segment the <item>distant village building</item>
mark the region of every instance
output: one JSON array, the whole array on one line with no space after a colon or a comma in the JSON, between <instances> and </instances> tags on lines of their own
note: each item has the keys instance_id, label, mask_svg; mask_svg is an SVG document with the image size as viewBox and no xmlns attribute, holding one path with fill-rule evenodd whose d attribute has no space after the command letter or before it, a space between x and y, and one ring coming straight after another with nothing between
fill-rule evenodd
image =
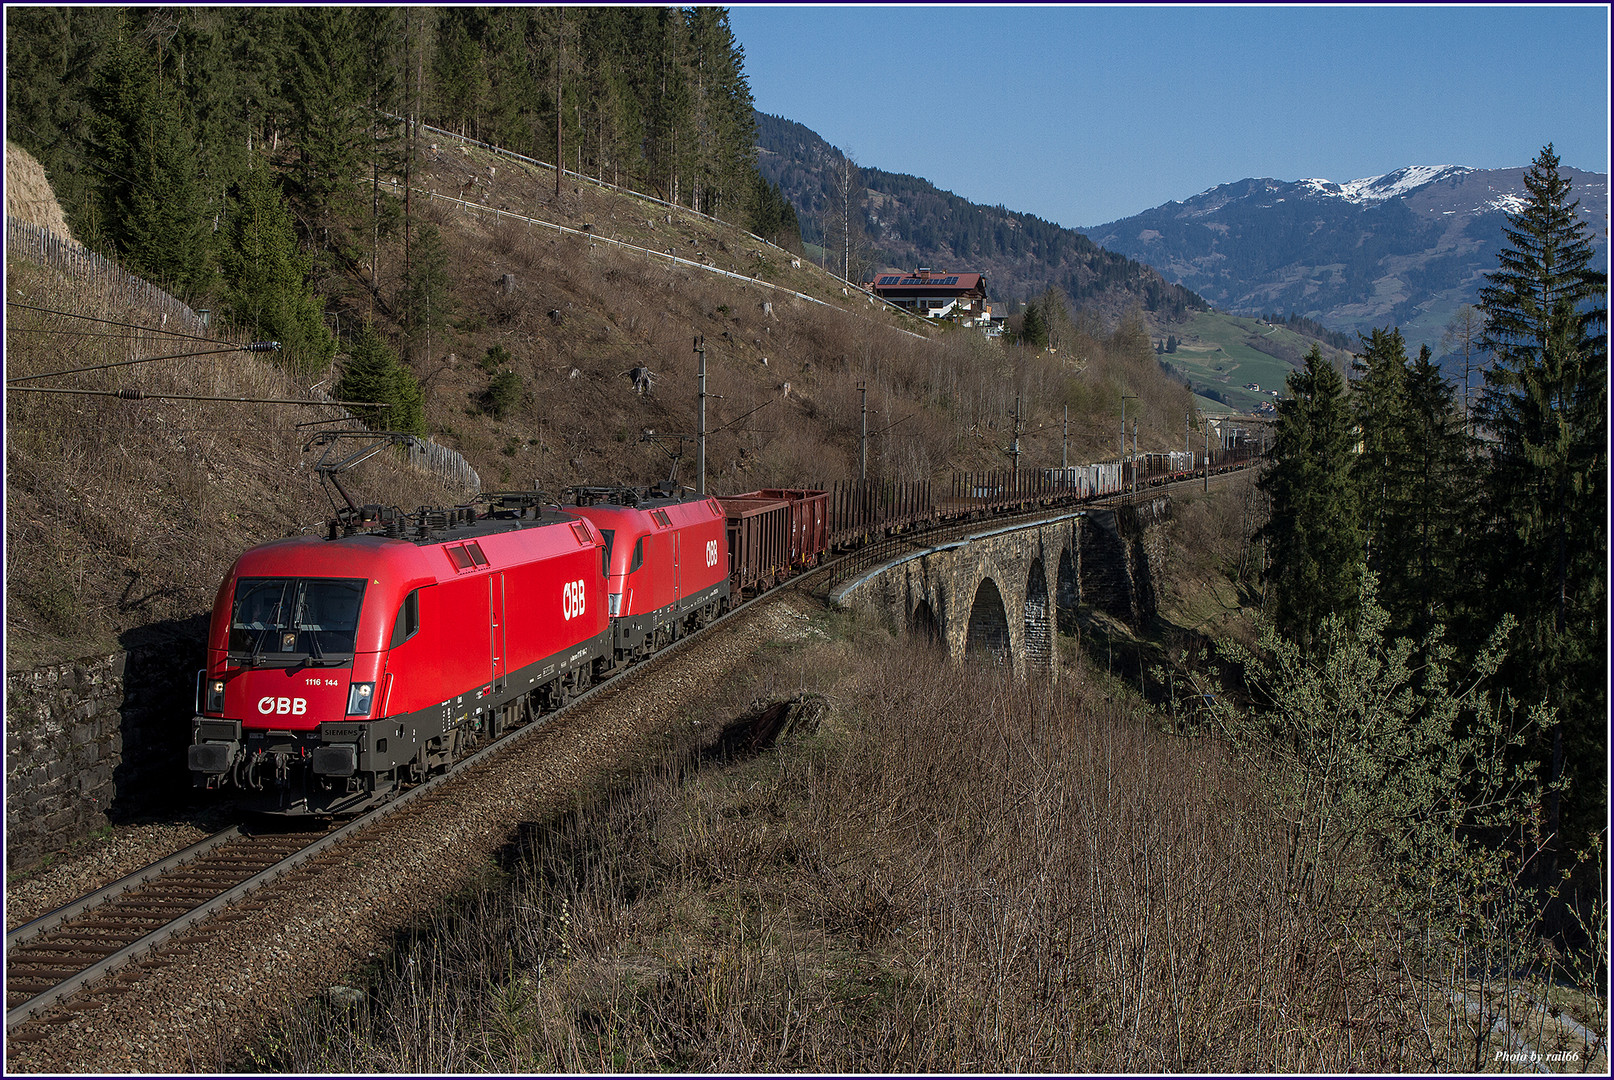
<instances>
[{"instance_id":1,"label":"distant village building","mask_svg":"<svg viewBox=\"0 0 1614 1080\"><path fill-rule=\"evenodd\" d=\"M985 276L979 273L950 273L921 266L911 274L878 274L868 288L877 296L897 306L904 307L928 318L947 318L957 320L964 325L991 328L993 324L992 309L986 298L987 284Z\"/></svg>"}]
</instances>

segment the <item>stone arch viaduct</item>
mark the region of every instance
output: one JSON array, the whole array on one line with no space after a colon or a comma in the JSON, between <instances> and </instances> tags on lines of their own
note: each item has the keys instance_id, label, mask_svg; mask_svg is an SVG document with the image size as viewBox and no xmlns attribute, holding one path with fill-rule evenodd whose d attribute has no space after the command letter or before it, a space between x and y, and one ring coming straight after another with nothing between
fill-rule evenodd
<instances>
[{"instance_id":1,"label":"stone arch viaduct","mask_svg":"<svg viewBox=\"0 0 1614 1080\"><path fill-rule=\"evenodd\" d=\"M1058 512L1032 521L997 527L987 525L962 539L924 548L893 559L840 586L831 593L831 604L874 616L890 628L944 645L952 658L978 657L1012 666L1016 676L1057 673L1056 630L1073 626L1078 604L1088 604L1134 625L1155 611L1151 563L1158 565L1164 550L1161 526L1169 513L1169 498L1164 494L1117 507Z\"/></svg>"}]
</instances>

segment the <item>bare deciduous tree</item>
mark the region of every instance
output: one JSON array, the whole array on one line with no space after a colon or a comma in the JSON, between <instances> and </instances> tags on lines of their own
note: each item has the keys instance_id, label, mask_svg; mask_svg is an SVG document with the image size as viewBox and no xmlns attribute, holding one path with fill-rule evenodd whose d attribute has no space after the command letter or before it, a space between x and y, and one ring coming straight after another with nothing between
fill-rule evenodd
<instances>
[{"instance_id":1,"label":"bare deciduous tree","mask_svg":"<svg viewBox=\"0 0 1614 1080\"><path fill-rule=\"evenodd\" d=\"M1475 360L1481 351L1479 344L1485 328L1485 315L1483 311L1469 304L1464 304L1455 312L1445 328L1441 342L1442 353L1452 354L1461 349L1464 362L1464 377L1462 387L1462 403L1465 431L1471 433L1469 426L1471 377Z\"/></svg>"}]
</instances>

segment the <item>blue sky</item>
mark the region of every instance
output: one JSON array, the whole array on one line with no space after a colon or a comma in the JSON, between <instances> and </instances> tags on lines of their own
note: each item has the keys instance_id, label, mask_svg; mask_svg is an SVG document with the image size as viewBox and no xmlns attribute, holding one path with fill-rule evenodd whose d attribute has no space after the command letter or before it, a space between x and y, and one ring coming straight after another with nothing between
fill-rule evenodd
<instances>
[{"instance_id":1,"label":"blue sky","mask_svg":"<svg viewBox=\"0 0 1614 1080\"><path fill-rule=\"evenodd\" d=\"M864 165L919 176L976 203L1004 205L1072 228L1102 224L1245 177L1357 179L1416 164L1501 168L1526 165L1550 141L1565 166L1608 172L1609 8L1605 5L1260 6L733 5L730 17L758 110L802 123Z\"/></svg>"}]
</instances>

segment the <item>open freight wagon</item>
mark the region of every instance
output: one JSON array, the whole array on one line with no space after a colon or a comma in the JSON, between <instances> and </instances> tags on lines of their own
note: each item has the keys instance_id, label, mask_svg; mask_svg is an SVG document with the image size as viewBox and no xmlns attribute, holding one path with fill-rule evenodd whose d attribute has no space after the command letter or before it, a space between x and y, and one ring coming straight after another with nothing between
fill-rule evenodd
<instances>
[{"instance_id":1,"label":"open freight wagon","mask_svg":"<svg viewBox=\"0 0 1614 1080\"><path fill-rule=\"evenodd\" d=\"M731 571L731 591L753 593L769 588L797 571L816 565L828 548L828 491L804 489L764 489L717 499L725 514Z\"/></svg>"}]
</instances>

